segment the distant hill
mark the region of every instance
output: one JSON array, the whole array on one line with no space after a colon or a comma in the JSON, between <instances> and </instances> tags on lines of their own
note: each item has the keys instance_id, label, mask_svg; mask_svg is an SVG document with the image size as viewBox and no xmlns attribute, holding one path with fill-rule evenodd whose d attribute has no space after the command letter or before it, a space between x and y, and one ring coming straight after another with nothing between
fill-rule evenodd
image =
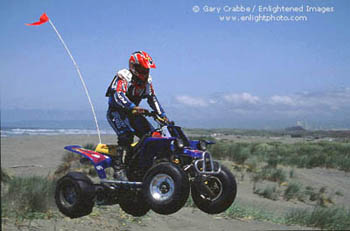
<instances>
[{"instance_id":1,"label":"distant hill","mask_svg":"<svg viewBox=\"0 0 350 231\"><path fill-rule=\"evenodd\" d=\"M293 127L289 127L285 128L285 131L292 132L302 132L307 130L305 129L301 126L291 126Z\"/></svg>"}]
</instances>

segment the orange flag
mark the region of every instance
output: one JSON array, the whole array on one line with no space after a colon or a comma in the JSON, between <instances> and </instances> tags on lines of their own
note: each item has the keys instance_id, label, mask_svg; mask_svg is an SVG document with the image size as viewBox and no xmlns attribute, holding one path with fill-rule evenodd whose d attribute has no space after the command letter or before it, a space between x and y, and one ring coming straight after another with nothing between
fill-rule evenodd
<instances>
[{"instance_id":1,"label":"orange flag","mask_svg":"<svg viewBox=\"0 0 350 231\"><path fill-rule=\"evenodd\" d=\"M29 24L25 24L28 26L35 26L40 25L49 21L49 17L45 14L47 13L43 13L40 17L39 21L37 22L36 22Z\"/></svg>"}]
</instances>

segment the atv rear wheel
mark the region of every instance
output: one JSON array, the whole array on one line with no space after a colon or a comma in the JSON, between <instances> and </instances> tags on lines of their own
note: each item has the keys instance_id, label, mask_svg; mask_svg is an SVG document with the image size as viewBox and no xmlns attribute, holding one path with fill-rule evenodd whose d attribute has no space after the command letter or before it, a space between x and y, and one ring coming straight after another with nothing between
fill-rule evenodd
<instances>
[{"instance_id":1,"label":"atv rear wheel","mask_svg":"<svg viewBox=\"0 0 350 231\"><path fill-rule=\"evenodd\" d=\"M136 217L140 217L146 215L150 209L149 205L145 202L144 196L141 192L131 193L127 193L126 191L126 195L121 198L120 199L119 204L122 209L122 210L131 215Z\"/></svg>"},{"instance_id":2,"label":"atv rear wheel","mask_svg":"<svg viewBox=\"0 0 350 231\"><path fill-rule=\"evenodd\" d=\"M229 208L233 202L236 196L237 190L237 185L234 177L230 171L224 166L221 166L221 170L219 174L214 175L198 176L196 178L191 186L191 195L194 202L197 207L201 210L207 213L212 214L217 214L222 212Z\"/></svg>"},{"instance_id":3,"label":"atv rear wheel","mask_svg":"<svg viewBox=\"0 0 350 231\"><path fill-rule=\"evenodd\" d=\"M76 218L84 216L90 214L94 205L94 200L95 192L93 184L91 180L85 175L79 172L71 172L58 180L56 187L55 194L55 201L57 206L61 213L71 218Z\"/></svg>"},{"instance_id":4,"label":"atv rear wheel","mask_svg":"<svg viewBox=\"0 0 350 231\"><path fill-rule=\"evenodd\" d=\"M181 168L170 162L162 163L156 165L150 169L148 171L145 175L143 183L143 191L146 201L152 210L160 214L171 214L176 212L183 207L188 198L190 190L190 186L189 181L187 176Z\"/></svg>"}]
</instances>

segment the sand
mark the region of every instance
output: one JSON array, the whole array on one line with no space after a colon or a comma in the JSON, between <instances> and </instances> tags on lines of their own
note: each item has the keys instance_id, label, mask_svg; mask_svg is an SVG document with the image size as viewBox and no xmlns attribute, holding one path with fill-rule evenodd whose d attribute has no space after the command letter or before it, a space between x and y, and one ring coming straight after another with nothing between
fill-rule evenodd
<instances>
[{"instance_id":1,"label":"sand","mask_svg":"<svg viewBox=\"0 0 350 231\"><path fill-rule=\"evenodd\" d=\"M1 167L7 169L12 173L16 175L46 175L53 172L60 163L63 156L66 151L63 147L70 145L98 144L98 137L89 135L56 135L54 136L24 136L2 137L1 140ZM102 141L105 143L116 143L116 137L111 135L107 136L102 136Z\"/></svg>"}]
</instances>

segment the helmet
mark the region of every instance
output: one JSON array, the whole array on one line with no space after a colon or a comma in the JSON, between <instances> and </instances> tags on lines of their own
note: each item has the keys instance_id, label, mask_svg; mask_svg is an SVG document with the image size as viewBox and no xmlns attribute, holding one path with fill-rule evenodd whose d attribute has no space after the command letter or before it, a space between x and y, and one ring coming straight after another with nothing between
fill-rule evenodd
<instances>
[{"instance_id":1,"label":"helmet","mask_svg":"<svg viewBox=\"0 0 350 231\"><path fill-rule=\"evenodd\" d=\"M131 54L129 61L129 68L133 75L137 77L140 80L144 82L148 79L150 68L156 68L156 66L153 61L149 54L143 51L137 51Z\"/></svg>"}]
</instances>

